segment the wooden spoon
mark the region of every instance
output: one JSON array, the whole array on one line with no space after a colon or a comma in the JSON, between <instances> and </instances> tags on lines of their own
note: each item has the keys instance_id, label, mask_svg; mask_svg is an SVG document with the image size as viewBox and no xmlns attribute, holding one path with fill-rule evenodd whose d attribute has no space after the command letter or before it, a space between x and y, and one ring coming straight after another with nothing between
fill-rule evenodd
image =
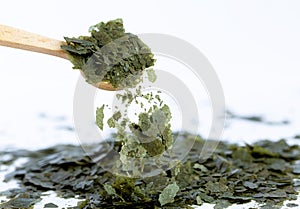
<instances>
[{"instance_id":1,"label":"wooden spoon","mask_svg":"<svg viewBox=\"0 0 300 209\"><path fill-rule=\"evenodd\" d=\"M0 45L8 47L20 49L30 51L46 54L63 58L68 60L69 59L68 55L65 51L61 49L61 45L65 45L65 42L49 38L36 34L25 31L4 25L0 25ZM94 85L95 87L105 90L113 91L116 90L109 82L100 82ZM84 74L81 70L81 72L84 77Z\"/></svg>"}]
</instances>

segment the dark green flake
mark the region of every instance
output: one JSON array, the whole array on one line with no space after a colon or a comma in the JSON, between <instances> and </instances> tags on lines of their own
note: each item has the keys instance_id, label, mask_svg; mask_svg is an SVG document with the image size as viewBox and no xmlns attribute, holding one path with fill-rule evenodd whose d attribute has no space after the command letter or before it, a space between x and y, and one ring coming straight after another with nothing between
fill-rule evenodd
<instances>
[{"instance_id":1,"label":"dark green flake","mask_svg":"<svg viewBox=\"0 0 300 209\"><path fill-rule=\"evenodd\" d=\"M298 174L300 174L300 163L297 163L292 166L293 168L293 173Z\"/></svg>"},{"instance_id":2,"label":"dark green flake","mask_svg":"<svg viewBox=\"0 0 300 209\"><path fill-rule=\"evenodd\" d=\"M259 185L258 183L254 183L249 181L245 181L243 184L246 188L252 189L256 189L260 186Z\"/></svg>"},{"instance_id":3,"label":"dark green flake","mask_svg":"<svg viewBox=\"0 0 300 209\"><path fill-rule=\"evenodd\" d=\"M44 205L44 208L58 208L58 206L56 204L52 203L48 203Z\"/></svg>"},{"instance_id":4,"label":"dark green flake","mask_svg":"<svg viewBox=\"0 0 300 209\"><path fill-rule=\"evenodd\" d=\"M291 122L287 120L277 121L269 121L264 118L264 117L257 115L249 116L239 115L234 113L230 111L227 111L227 116L232 119L244 120L254 122L261 123L267 125L287 125Z\"/></svg>"},{"instance_id":5,"label":"dark green flake","mask_svg":"<svg viewBox=\"0 0 300 209\"><path fill-rule=\"evenodd\" d=\"M35 204L38 200L38 199L30 197L30 195L23 193L16 196L16 197L4 203L0 204L0 208L5 208L5 209L9 208L12 209L29 208Z\"/></svg>"},{"instance_id":6,"label":"dark green flake","mask_svg":"<svg viewBox=\"0 0 300 209\"><path fill-rule=\"evenodd\" d=\"M286 206L289 207L298 207L300 205L293 203L287 203Z\"/></svg>"},{"instance_id":7,"label":"dark green flake","mask_svg":"<svg viewBox=\"0 0 300 209\"><path fill-rule=\"evenodd\" d=\"M214 209L223 209L228 207L232 204L228 201L226 200L220 200L222 201L218 201L218 202L214 207Z\"/></svg>"}]
</instances>

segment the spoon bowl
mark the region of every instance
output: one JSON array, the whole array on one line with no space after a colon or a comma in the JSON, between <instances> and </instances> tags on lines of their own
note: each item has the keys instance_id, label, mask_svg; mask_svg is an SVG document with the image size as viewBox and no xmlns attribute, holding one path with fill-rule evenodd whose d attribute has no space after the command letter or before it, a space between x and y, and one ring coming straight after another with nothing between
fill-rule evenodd
<instances>
[{"instance_id":1,"label":"spoon bowl","mask_svg":"<svg viewBox=\"0 0 300 209\"><path fill-rule=\"evenodd\" d=\"M69 60L69 56L65 51L61 49L61 45L65 45L67 44L63 41L52 39L47 37L32 33L19 29L4 25L0 25L0 45L3 46L19 49L40 53L46 54L58 57ZM100 89L111 91L118 90L112 86L108 81L102 81L104 82L99 82L92 86L94 86ZM85 77L83 72L81 70L81 74Z\"/></svg>"}]
</instances>

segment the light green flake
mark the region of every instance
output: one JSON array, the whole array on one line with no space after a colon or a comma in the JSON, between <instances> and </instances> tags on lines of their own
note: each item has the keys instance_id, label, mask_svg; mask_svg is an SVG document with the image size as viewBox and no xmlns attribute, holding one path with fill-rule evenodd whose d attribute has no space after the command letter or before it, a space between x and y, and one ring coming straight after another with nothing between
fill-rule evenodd
<instances>
[{"instance_id":1,"label":"light green flake","mask_svg":"<svg viewBox=\"0 0 300 209\"><path fill-rule=\"evenodd\" d=\"M198 196L196 197L197 205L201 206L203 203L203 202L200 196Z\"/></svg>"},{"instance_id":2,"label":"light green flake","mask_svg":"<svg viewBox=\"0 0 300 209\"><path fill-rule=\"evenodd\" d=\"M105 184L103 185L106 192L110 195L117 195L116 192L116 191L112 186L108 184Z\"/></svg>"},{"instance_id":3,"label":"light green flake","mask_svg":"<svg viewBox=\"0 0 300 209\"><path fill-rule=\"evenodd\" d=\"M165 205L169 203L173 203L174 202L174 198L179 190L179 188L175 181L174 183L170 184L163 190L159 196L159 201L161 205L161 206Z\"/></svg>"},{"instance_id":4,"label":"light green flake","mask_svg":"<svg viewBox=\"0 0 300 209\"><path fill-rule=\"evenodd\" d=\"M115 119L114 121L113 117L112 117L108 119L107 123L110 128L115 128Z\"/></svg>"},{"instance_id":5,"label":"light green flake","mask_svg":"<svg viewBox=\"0 0 300 209\"><path fill-rule=\"evenodd\" d=\"M104 104L99 108L97 108L96 113L96 123L98 127L102 130L103 130L104 122L103 124L104 114Z\"/></svg>"},{"instance_id":6,"label":"light green flake","mask_svg":"<svg viewBox=\"0 0 300 209\"><path fill-rule=\"evenodd\" d=\"M112 116L115 121L118 121L122 116L121 112L119 111L116 112L112 115L114 116Z\"/></svg>"},{"instance_id":7,"label":"light green flake","mask_svg":"<svg viewBox=\"0 0 300 209\"><path fill-rule=\"evenodd\" d=\"M148 69L146 70L148 78L149 81L153 83L156 81L157 77L157 74L156 76L155 72L153 68Z\"/></svg>"},{"instance_id":8,"label":"light green flake","mask_svg":"<svg viewBox=\"0 0 300 209\"><path fill-rule=\"evenodd\" d=\"M171 112L169 106L165 104L161 109L164 113L166 117L168 122L170 121L172 117Z\"/></svg>"}]
</instances>

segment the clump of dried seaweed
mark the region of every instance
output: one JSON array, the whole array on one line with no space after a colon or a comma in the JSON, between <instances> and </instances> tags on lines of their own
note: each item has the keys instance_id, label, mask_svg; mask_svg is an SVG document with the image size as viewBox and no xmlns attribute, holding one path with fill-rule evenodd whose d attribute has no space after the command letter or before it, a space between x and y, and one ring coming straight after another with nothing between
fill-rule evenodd
<instances>
[{"instance_id":1,"label":"clump of dried seaweed","mask_svg":"<svg viewBox=\"0 0 300 209\"><path fill-rule=\"evenodd\" d=\"M65 37L66 43L60 47L69 54L69 58L73 65L73 68L82 70L87 82L94 85L100 82L108 82L117 88L127 87L132 84L132 81L138 79L141 75L144 69L154 65L153 55L149 47L144 43L135 35L130 33L126 33L124 28L122 19L115 19L117 20L112 20L105 23L101 22L89 28L90 36L80 36L76 38Z\"/></svg>"}]
</instances>

